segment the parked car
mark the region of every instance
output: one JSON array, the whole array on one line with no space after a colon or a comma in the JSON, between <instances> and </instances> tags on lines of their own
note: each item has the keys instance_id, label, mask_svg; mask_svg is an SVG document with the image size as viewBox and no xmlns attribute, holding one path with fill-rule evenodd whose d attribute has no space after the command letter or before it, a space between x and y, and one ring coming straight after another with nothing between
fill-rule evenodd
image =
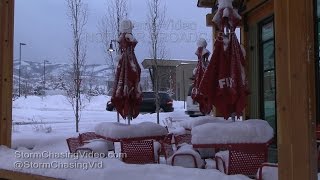
<instances>
[{"instance_id":1,"label":"parked car","mask_svg":"<svg viewBox=\"0 0 320 180\"><path fill-rule=\"evenodd\" d=\"M156 112L156 97L154 92L142 92L142 102L140 106L140 112L152 112L150 113ZM173 105L173 101L169 94L165 92L159 92L160 110L160 111L165 112L170 112L174 111ZM106 109L107 111L111 111L115 110L114 106L111 101L108 101L107 104Z\"/></svg>"},{"instance_id":2,"label":"parked car","mask_svg":"<svg viewBox=\"0 0 320 180\"><path fill-rule=\"evenodd\" d=\"M189 87L188 94L186 100L186 109L185 113L189 115L190 117L194 117L203 115L200 111L199 104L197 102L192 99L191 95L193 86L192 85Z\"/></svg>"}]
</instances>

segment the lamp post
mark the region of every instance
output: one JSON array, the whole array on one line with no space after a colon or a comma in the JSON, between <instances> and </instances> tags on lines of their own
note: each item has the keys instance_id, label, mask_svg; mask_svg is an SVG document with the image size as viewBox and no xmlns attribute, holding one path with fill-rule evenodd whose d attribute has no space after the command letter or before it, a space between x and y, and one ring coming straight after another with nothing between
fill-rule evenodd
<instances>
[{"instance_id":1,"label":"lamp post","mask_svg":"<svg viewBox=\"0 0 320 180\"><path fill-rule=\"evenodd\" d=\"M20 81L21 77L21 55L22 57L21 53L22 55L21 50L22 48L21 47L27 44L24 43L20 43L19 46L19 86L18 84L19 88L19 98L21 94L21 79Z\"/></svg>"},{"instance_id":2,"label":"lamp post","mask_svg":"<svg viewBox=\"0 0 320 180\"><path fill-rule=\"evenodd\" d=\"M46 68L45 70L46 64L47 63L50 61L44 60L44 64L43 75L43 90L45 90L46 79L45 78L46 70L45 72Z\"/></svg>"}]
</instances>

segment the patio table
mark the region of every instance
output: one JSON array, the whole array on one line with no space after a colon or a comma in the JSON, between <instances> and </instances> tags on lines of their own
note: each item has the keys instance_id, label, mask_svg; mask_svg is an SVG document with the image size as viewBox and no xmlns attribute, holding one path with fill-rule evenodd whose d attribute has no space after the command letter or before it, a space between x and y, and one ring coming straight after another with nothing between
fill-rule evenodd
<instances>
[{"instance_id":1,"label":"patio table","mask_svg":"<svg viewBox=\"0 0 320 180\"><path fill-rule=\"evenodd\" d=\"M150 122L144 122L142 123L129 125L125 124L109 122L99 123L95 128L95 133L105 137L108 140L114 142L120 142L121 146L121 152L127 154L122 160L127 163L142 164L159 162L158 156L160 149L160 143L155 141L163 140L168 133L166 128L158 124Z\"/></svg>"},{"instance_id":2,"label":"patio table","mask_svg":"<svg viewBox=\"0 0 320 180\"><path fill-rule=\"evenodd\" d=\"M231 123L209 123L194 127L191 132L192 136L192 143L194 148L210 148L213 150L218 150L222 149L228 151L221 151L215 154L216 164L217 169L226 173L227 174L241 174L250 175L257 170L260 165L267 160L268 154L268 149L273 137L273 129L266 121L262 120L254 119L255 120L238 121Z\"/></svg>"}]
</instances>

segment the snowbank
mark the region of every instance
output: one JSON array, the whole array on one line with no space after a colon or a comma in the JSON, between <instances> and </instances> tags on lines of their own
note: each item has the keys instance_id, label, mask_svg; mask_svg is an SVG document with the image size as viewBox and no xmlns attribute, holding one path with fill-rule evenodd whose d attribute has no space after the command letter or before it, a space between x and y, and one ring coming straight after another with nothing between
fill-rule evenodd
<instances>
[{"instance_id":1,"label":"snowbank","mask_svg":"<svg viewBox=\"0 0 320 180\"><path fill-rule=\"evenodd\" d=\"M20 156L22 152L27 153L37 153L34 151L27 150L15 151L2 146L0 146L0 162L7 162L5 163L0 163L0 168L5 169L18 171L65 179L74 180L85 180L94 178L96 180L110 179L115 180L122 180L126 179L135 180L172 180L176 179L191 180L199 179L204 180L210 180L214 179L225 180L249 180L248 177L241 175L228 176L216 170L194 169L191 170L187 168L169 166L164 164L138 165L126 164L117 159L105 158L51 158L48 159L44 158L21 158ZM26 166L31 163L35 166L47 164L51 166L51 168L31 168ZM15 168L16 162L22 162L26 164L23 168ZM53 168L58 165L66 165L64 168ZM73 164L77 164L77 167L71 168L67 166ZM91 167L89 166L89 162L94 165ZM43 150L36 152L43 152Z\"/></svg>"}]
</instances>

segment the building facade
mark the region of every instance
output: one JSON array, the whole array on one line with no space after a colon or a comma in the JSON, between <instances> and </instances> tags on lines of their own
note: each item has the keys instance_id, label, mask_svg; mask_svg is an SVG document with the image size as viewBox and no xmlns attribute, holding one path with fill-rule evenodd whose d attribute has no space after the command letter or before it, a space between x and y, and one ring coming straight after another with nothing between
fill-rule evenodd
<instances>
[{"instance_id":1,"label":"building facade","mask_svg":"<svg viewBox=\"0 0 320 180\"><path fill-rule=\"evenodd\" d=\"M153 75L153 71L152 69L156 63L157 63L158 67L159 79L159 90L161 91L165 91L169 93L173 99L178 100L184 101L187 95L188 89L190 85L193 82L189 79L192 77L192 72L194 68L195 68L197 64L197 60L179 60L175 59L169 60L158 60L155 64L155 61L151 59L144 59L142 63L143 68L149 70L150 77L152 80Z\"/></svg>"}]
</instances>

